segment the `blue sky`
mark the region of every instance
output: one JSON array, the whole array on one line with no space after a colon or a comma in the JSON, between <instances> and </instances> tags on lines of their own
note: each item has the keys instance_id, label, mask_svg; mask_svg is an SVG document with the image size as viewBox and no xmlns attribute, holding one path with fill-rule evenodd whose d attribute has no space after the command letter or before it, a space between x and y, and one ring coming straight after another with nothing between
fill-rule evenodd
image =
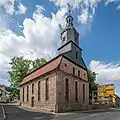
<instances>
[{"instance_id":1,"label":"blue sky","mask_svg":"<svg viewBox=\"0 0 120 120\"><path fill-rule=\"evenodd\" d=\"M34 59L37 57L44 57L48 60L52 58L57 54L56 50L60 44L60 33L59 25L60 23L64 28L65 24L65 17L67 14L67 1L71 4L72 9L72 13L71 13L74 18L74 25L80 34L80 46L83 50L83 55L85 62L89 68L98 73L97 80L100 84L114 83L116 91L120 96L120 88L119 90L120 82L120 58L119 54L120 48L119 46L120 42L120 33L119 35L120 27L120 3L116 0L111 1L109 0L104 0L104 2L101 0L41 0L1 0L0 5L0 58L2 58L0 61L0 84L9 84L7 81L8 78L7 71L10 70L9 62L11 57L15 56L19 56L23 55L26 58L30 59Z\"/></svg>"}]
</instances>

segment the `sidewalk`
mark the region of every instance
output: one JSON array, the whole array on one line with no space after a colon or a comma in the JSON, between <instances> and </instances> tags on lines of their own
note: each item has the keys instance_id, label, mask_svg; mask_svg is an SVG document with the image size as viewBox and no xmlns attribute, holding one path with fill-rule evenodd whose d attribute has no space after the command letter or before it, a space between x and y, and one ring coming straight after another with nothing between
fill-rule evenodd
<instances>
[{"instance_id":1,"label":"sidewalk","mask_svg":"<svg viewBox=\"0 0 120 120\"><path fill-rule=\"evenodd\" d=\"M38 110L30 108L26 108L21 106L17 106L18 108L29 111L34 112L39 112L48 114L52 114L56 116L63 115L69 115L76 114L72 112L60 113L51 112L42 110Z\"/></svg>"},{"instance_id":2,"label":"sidewalk","mask_svg":"<svg viewBox=\"0 0 120 120\"><path fill-rule=\"evenodd\" d=\"M19 106L21 104L18 102L14 102L16 103L2 103L2 105L12 105Z\"/></svg>"},{"instance_id":3,"label":"sidewalk","mask_svg":"<svg viewBox=\"0 0 120 120\"><path fill-rule=\"evenodd\" d=\"M22 106L21 107L19 102L17 103L8 103L4 105L14 105L21 109L23 109L27 111L35 112L39 112L48 114L52 114L57 116L62 115L73 115L79 113L80 114L91 113L100 112L104 112L108 110L117 110L117 108L114 108L102 109L89 110L81 111L76 111L61 113L56 113L42 110L37 110L34 108L26 108ZM119 108L119 110L120 110L120 109Z\"/></svg>"},{"instance_id":4,"label":"sidewalk","mask_svg":"<svg viewBox=\"0 0 120 120\"><path fill-rule=\"evenodd\" d=\"M50 114L54 114L56 113L52 112L41 110L37 110L34 108L26 108L22 106L18 105L17 106L18 108L29 111L36 112L46 113Z\"/></svg>"},{"instance_id":5,"label":"sidewalk","mask_svg":"<svg viewBox=\"0 0 120 120\"><path fill-rule=\"evenodd\" d=\"M90 113L97 112L101 112L107 110L105 109L101 109L91 110L79 111L75 111L62 113L56 113L42 110L38 110L30 108L26 108L21 106L17 106L20 108L28 111L36 112L40 112L49 114L53 114L58 116L59 115L70 115L78 113L81 114Z\"/></svg>"},{"instance_id":6,"label":"sidewalk","mask_svg":"<svg viewBox=\"0 0 120 120\"><path fill-rule=\"evenodd\" d=\"M2 104L0 102L0 120L2 120L6 119L5 109L4 108Z\"/></svg>"}]
</instances>

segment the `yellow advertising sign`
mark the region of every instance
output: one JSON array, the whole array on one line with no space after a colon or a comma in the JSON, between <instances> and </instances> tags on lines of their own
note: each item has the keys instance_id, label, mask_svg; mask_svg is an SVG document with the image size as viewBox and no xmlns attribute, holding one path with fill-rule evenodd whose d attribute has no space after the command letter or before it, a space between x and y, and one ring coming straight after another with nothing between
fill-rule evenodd
<instances>
[{"instance_id":1,"label":"yellow advertising sign","mask_svg":"<svg viewBox=\"0 0 120 120\"><path fill-rule=\"evenodd\" d=\"M107 96L112 95L115 93L114 90L114 84L111 84L107 85L99 85L97 86L98 90L98 95L99 97L103 96Z\"/></svg>"}]
</instances>

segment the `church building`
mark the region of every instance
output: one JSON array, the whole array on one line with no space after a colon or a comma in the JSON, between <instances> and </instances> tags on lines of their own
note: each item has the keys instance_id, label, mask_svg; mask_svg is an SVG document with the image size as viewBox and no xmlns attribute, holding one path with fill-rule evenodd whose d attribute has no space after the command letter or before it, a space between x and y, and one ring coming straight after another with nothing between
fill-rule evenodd
<instances>
[{"instance_id":1,"label":"church building","mask_svg":"<svg viewBox=\"0 0 120 120\"><path fill-rule=\"evenodd\" d=\"M66 24L65 28L61 31L61 45L59 49L58 47L58 51L59 55L48 62L34 71L26 75L20 85L20 98L21 106L28 108L31 108L41 110L56 112L63 112L75 110L82 110L86 109L89 105L89 85L87 73L87 68L82 57L82 50L79 46L79 34L74 27L73 22L73 17L69 14L66 19Z\"/></svg>"}]
</instances>

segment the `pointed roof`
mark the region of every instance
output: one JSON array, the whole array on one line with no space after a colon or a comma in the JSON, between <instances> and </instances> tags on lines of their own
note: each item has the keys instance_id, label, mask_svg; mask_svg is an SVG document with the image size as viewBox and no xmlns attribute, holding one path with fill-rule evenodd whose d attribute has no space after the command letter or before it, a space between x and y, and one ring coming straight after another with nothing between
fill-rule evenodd
<instances>
[{"instance_id":1,"label":"pointed roof","mask_svg":"<svg viewBox=\"0 0 120 120\"><path fill-rule=\"evenodd\" d=\"M23 80L20 85L21 85L29 81L39 77L44 74L49 72L57 68L57 66L58 68L60 64L62 59L62 55L60 55L56 57L45 64L34 71L28 74L27 73L27 77L26 75Z\"/></svg>"},{"instance_id":2,"label":"pointed roof","mask_svg":"<svg viewBox=\"0 0 120 120\"><path fill-rule=\"evenodd\" d=\"M80 65L76 63L67 57L63 55L59 54L61 55L59 55L48 62L42 66L37 69L26 75L20 85L20 86L32 80L34 80L34 79L39 77L53 70L54 70L60 66L62 59L63 58L67 59L68 60L74 64L86 70L88 68L81 66L83 65Z\"/></svg>"}]
</instances>

